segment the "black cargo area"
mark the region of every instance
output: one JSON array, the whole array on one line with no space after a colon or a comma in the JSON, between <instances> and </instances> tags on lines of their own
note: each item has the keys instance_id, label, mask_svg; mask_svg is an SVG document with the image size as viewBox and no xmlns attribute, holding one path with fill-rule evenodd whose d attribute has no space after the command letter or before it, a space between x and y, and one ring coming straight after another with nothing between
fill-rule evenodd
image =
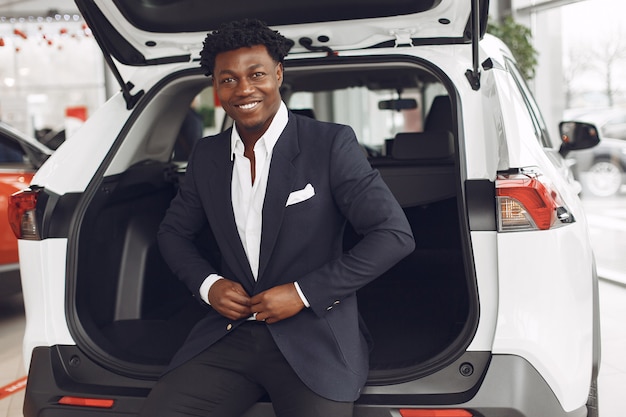
<instances>
[{"instance_id":1,"label":"black cargo area","mask_svg":"<svg viewBox=\"0 0 626 417\"><path fill-rule=\"evenodd\" d=\"M102 349L114 357L132 363L165 365L184 340L189 330L207 307L196 301L170 271L160 255L156 241L157 228L176 190L177 175L172 165L153 162L146 162L133 167L122 175L110 178L102 184L85 217L80 237L81 241L79 258L76 308L82 324L88 335ZM413 367L436 356L457 338L468 317L468 298L461 249L457 204L455 196L403 207L415 233L417 247L414 252L381 277L358 292L360 310L374 341L370 364L373 370ZM411 173L411 167L406 165L379 168L393 182L393 174L405 177L404 187L417 187L433 167ZM353 244L358 237L347 227L346 246ZM214 248L206 247L207 257L219 257ZM199 238L204 243L210 240L206 234ZM420 191L421 198L428 200L426 191ZM433 191L441 193L441 183ZM414 185L406 184L413 175Z\"/></svg>"},{"instance_id":2,"label":"black cargo area","mask_svg":"<svg viewBox=\"0 0 626 417\"><path fill-rule=\"evenodd\" d=\"M122 175L109 178L100 186L85 216L81 230L79 252L76 307L82 326L99 347L114 357L134 363L165 364L178 348L193 325L203 313L203 307L193 299L186 287L173 276L160 254L156 240L156 233L160 222L176 191L176 174L172 165L148 162L134 166Z\"/></svg>"},{"instance_id":3,"label":"black cargo area","mask_svg":"<svg viewBox=\"0 0 626 417\"><path fill-rule=\"evenodd\" d=\"M414 252L381 277L358 292L360 311L375 342L370 357L371 369L391 369L413 367L436 356L459 335L468 317L468 303L461 252L458 247L458 232L454 230L455 222L447 220L456 218L456 202L454 198L422 207L414 207L406 210L416 238L417 247Z\"/></svg>"}]
</instances>

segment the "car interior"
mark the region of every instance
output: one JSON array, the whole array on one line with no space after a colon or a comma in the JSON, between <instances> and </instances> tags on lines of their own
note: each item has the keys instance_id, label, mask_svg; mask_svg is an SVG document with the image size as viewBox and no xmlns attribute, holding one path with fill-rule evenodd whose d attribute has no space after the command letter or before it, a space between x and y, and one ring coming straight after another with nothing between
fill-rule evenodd
<instances>
[{"instance_id":1,"label":"car interior","mask_svg":"<svg viewBox=\"0 0 626 417\"><path fill-rule=\"evenodd\" d=\"M390 270L358 292L360 312L374 340L371 355L371 380L433 371L441 359L465 348L474 324L474 312L469 282L473 274L462 248L468 237L462 206L454 107L443 82L429 69L407 64L372 64L326 66L322 69L301 64L286 67L282 98L293 112L322 120L349 124L353 127L372 166L378 170L405 211L415 235L417 249ZM176 279L161 257L155 240L158 226L184 175L185 158L174 158L174 145L187 111L194 98L203 91L211 91L211 81L197 72L182 73L147 92L135 111L139 113L126 135L118 138L117 150L102 181L94 185L85 209L76 245L75 292L75 319L92 349L108 356L128 373L139 367L154 369L155 374L166 364L184 340L190 329L208 307L194 299L184 285ZM219 264L219 248L210 240L211 231L208 227L196 239L209 260ZM344 245L347 250L360 239L347 224Z\"/></svg>"}]
</instances>

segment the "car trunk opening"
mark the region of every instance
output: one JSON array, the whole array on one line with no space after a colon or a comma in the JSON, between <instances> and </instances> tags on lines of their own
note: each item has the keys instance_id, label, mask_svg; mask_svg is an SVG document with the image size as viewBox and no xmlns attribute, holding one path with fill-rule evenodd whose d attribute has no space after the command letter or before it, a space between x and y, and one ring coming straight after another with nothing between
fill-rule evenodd
<instances>
[{"instance_id":1,"label":"car trunk opening","mask_svg":"<svg viewBox=\"0 0 626 417\"><path fill-rule=\"evenodd\" d=\"M416 238L416 250L379 278L358 292L359 309L374 341L371 357L371 382L397 381L436 370L457 357L467 345L477 317L470 263L465 214L459 201L460 179L453 105L443 82L431 71L409 63L341 65L319 67L300 59L297 65L287 66L283 88L283 99L292 111L322 120L346 123L353 127L373 167L378 170L404 209ZM128 137L124 140L143 142L137 149L146 149L150 140L169 141L170 159L150 159L135 163L119 174L103 177L89 202L80 227L77 251L75 320L79 323L86 352L98 352L99 358L107 358L107 365L131 373L139 368L156 376L183 342L190 329L208 307L195 300L163 262L156 243L156 233L160 222L184 175L185 151L174 145L178 131L171 126L182 126L188 106L207 81L196 74L188 76L187 88L164 86L141 111L150 115L153 124L143 137ZM206 256L218 264L220 254L208 228L197 239ZM347 224L344 247L349 249L359 238Z\"/></svg>"}]
</instances>

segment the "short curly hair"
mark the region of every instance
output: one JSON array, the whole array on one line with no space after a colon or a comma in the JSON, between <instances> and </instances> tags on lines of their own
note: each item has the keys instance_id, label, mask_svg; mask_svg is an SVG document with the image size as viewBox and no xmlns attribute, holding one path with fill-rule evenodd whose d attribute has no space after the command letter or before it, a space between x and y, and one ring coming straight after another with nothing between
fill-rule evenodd
<instances>
[{"instance_id":1,"label":"short curly hair","mask_svg":"<svg viewBox=\"0 0 626 417\"><path fill-rule=\"evenodd\" d=\"M208 34L205 39L203 44L203 48L200 54L200 66L204 69L207 76L213 75L216 56L220 53L235 50L244 47L250 47L258 45L264 45L272 59L278 63L283 63L285 57L294 44L294 42L268 27L264 22L256 19L244 19L242 20L229 22L222 25L216 30Z\"/></svg>"}]
</instances>

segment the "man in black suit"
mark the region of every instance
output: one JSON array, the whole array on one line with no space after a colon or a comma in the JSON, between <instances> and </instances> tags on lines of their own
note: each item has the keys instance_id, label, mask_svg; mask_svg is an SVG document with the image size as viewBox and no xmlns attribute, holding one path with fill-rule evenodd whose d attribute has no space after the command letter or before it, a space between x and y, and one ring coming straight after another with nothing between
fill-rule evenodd
<instances>
[{"instance_id":1,"label":"man in black suit","mask_svg":"<svg viewBox=\"0 0 626 417\"><path fill-rule=\"evenodd\" d=\"M277 417L352 416L353 402L358 398L368 375L368 347L357 309L356 291L380 275L414 249L413 235L403 212L376 170L372 170L350 127L317 121L288 112L278 91L283 81L283 60L293 43L255 19L226 24L206 37L200 65L213 77L213 85L224 109L234 121L234 128L199 141L190 157L186 176L159 229L159 243L166 262L202 303L211 305L205 317L198 323L147 400L141 415L147 417L172 416L239 416L264 395L269 394ZM197 236L208 224L219 248L220 262L209 262L194 244ZM363 238L348 252L342 250L343 233L347 220Z\"/></svg>"}]
</instances>

